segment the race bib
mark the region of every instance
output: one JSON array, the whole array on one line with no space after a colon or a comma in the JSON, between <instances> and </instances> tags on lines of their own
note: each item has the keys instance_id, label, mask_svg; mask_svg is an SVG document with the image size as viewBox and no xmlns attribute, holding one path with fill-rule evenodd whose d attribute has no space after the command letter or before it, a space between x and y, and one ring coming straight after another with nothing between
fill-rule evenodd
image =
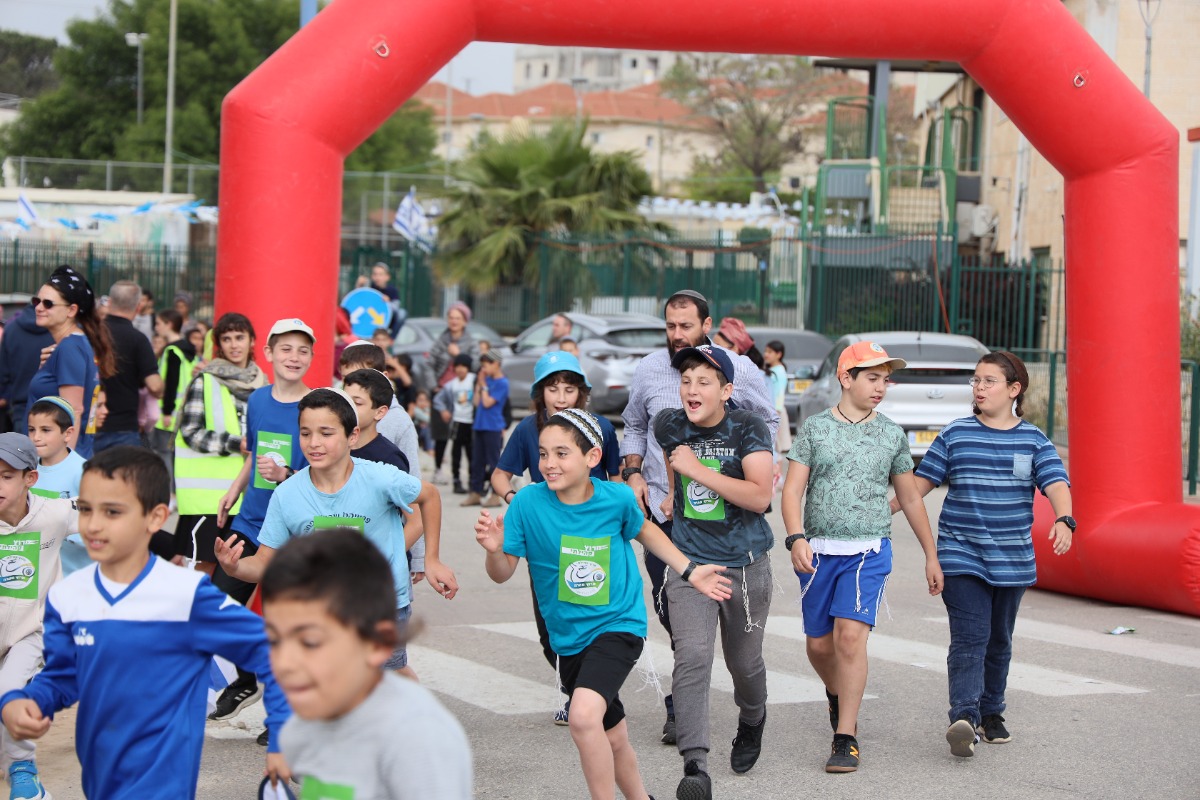
<instances>
[{"instance_id":1,"label":"race bib","mask_svg":"<svg viewBox=\"0 0 1200 800\"><path fill-rule=\"evenodd\" d=\"M700 483L689 478L681 476L684 499L684 516L689 519L710 520L723 520L725 516L725 509L724 500L713 491ZM700 463L716 472L720 473L720 463L718 459L700 458Z\"/></svg>"},{"instance_id":2,"label":"race bib","mask_svg":"<svg viewBox=\"0 0 1200 800\"><path fill-rule=\"evenodd\" d=\"M32 487L30 490L31 493L42 497L54 499L59 499L70 496L68 493L49 490Z\"/></svg>"},{"instance_id":3,"label":"race bib","mask_svg":"<svg viewBox=\"0 0 1200 800\"><path fill-rule=\"evenodd\" d=\"M41 532L22 532L3 538L0 542L0 597L28 600L38 598L38 573L40 562Z\"/></svg>"},{"instance_id":4,"label":"race bib","mask_svg":"<svg viewBox=\"0 0 1200 800\"><path fill-rule=\"evenodd\" d=\"M560 546L560 571L558 600L581 605L603 606L609 604L609 576L611 549L610 540L570 536L563 535Z\"/></svg>"},{"instance_id":5,"label":"race bib","mask_svg":"<svg viewBox=\"0 0 1200 800\"><path fill-rule=\"evenodd\" d=\"M292 454L292 437L288 434L282 434L263 431L258 434L256 442L256 458L266 456L272 460L278 465L285 468L290 465ZM254 488L273 490L277 484L264 478L259 472L256 462L254 472Z\"/></svg>"},{"instance_id":6,"label":"race bib","mask_svg":"<svg viewBox=\"0 0 1200 800\"><path fill-rule=\"evenodd\" d=\"M365 534L365 518L358 517L316 516L313 520L313 530L318 530L342 527L352 528L357 530L361 533Z\"/></svg>"},{"instance_id":7,"label":"race bib","mask_svg":"<svg viewBox=\"0 0 1200 800\"><path fill-rule=\"evenodd\" d=\"M311 777L305 777L302 784L299 800L355 800L355 793L353 787L340 784L326 783Z\"/></svg>"}]
</instances>

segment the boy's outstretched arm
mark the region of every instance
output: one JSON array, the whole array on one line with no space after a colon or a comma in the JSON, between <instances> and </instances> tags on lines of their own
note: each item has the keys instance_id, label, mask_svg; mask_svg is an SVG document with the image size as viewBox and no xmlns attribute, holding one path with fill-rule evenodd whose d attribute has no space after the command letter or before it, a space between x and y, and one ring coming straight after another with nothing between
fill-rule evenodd
<instances>
[{"instance_id":1,"label":"boy's outstretched arm","mask_svg":"<svg viewBox=\"0 0 1200 800\"><path fill-rule=\"evenodd\" d=\"M944 578L937 555L937 549L921 493L914 474L911 470L891 477L898 501L925 554L926 560L925 572L929 592L932 596L940 594L944 585Z\"/></svg>"},{"instance_id":2,"label":"boy's outstretched arm","mask_svg":"<svg viewBox=\"0 0 1200 800\"><path fill-rule=\"evenodd\" d=\"M277 549L261 544L254 555L243 558L244 542L234 533L226 541L217 536L214 542L214 553L222 568L229 576L248 583L259 583L263 573Z\"/></svg>"},{"instance_id":3,"label":"boy's outstretched arm","mask_svg":"<svg viewBox=\"0 0 1200 800\"><path fill-rule=\"evenodd\" d=\"M503 516L493 518L487 510L482 511L474 526L477 541L487 552L485 567L490 578L497 583L504 583L513 575L519 562L519 557L503 552L504 535Z\"/></svg>"},{"instance_id":4,"label":"boy's outstretched arm","mask_svg":"<svg viewBox=\"0 0 1200 800\"><path fill-rule=\"evenodd\" d=\"M7 692L0 699L1 715L4 724L15 739L40 738L49 729L54 713L73 704L79 699L78 694L74 638L70 627L64 624L56 608L47 598L45 610L43 640L45 668L23 688Z\"/></svg>"},{"instance_id":5,"label":"boy's outstretched arm","mask_svg":"<svg viewBox=\"0 0 1200 800\"><path fill-rule=\"evenodd\" d=\"M425 577L432 588L447 599L452 599L456 594L459 587L453 571L440 561L441 496L436 487L428 482L422 482L421 490L413 504L419 509L424 530L425 546Z\"/></svg>"},{"instance_id":6,"label":"boy's outstretched arm","mask_svg":"<svg viewBox=\"0 0 1200 800\"><path fill-rule=\"evenodd\" d=\"M682 576L692 562L672 542L661 529L650 520L646 520L636 538L642 545L678 574ZM721 601L728 599L732 596L732 581L722 575L726 568L718 565L705 564L695 566L687 581L698 591L714 600Z\"/></svg>"},{"instance_id":7,"label":"boy's outstretched arm","mask_svg":"<svg viewBox=\"0 0 1200 800\"><path fill-rule=\"evenodd\" d=\"M810 466L789 460L788 469L781 495L781 509L787 536L804 533L801 505L806 490L810 472ZM813 557L811 546L804 537L794 542L790 554L793 570L809 574L816 572L812 563Z\"/></svg>"}]
</instances>

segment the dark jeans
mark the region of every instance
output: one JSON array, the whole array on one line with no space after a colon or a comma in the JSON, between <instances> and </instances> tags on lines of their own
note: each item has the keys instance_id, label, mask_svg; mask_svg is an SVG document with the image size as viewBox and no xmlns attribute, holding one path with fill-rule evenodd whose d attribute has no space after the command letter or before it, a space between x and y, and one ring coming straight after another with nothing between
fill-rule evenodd
<instances>
[{"instance_id":1,"label":"dark jeans","mask_svg":"<svg viewBox=\"0 0 1200 800\"><path fill-rule=\"evenodd\" d=\"M114 432L99 432L95 434L93 445L93 454L97 454L112 447L126 445L143 446L141 435L138 431L116 431Z\"/></svg>"},{"instance_id":2,"label":"dark jeans","mask_svg":"<svg viewBox=\"0 0 1200 800\"><path fill-rule=\"evenodd\" d=\"M475 429L472 434L472 451L470 461L470 491L482 495L485 491L485 486L500 456L503 439L503 431L483 431Z\"/></svg>"},{"instance_id":3,"label":"dark jeans","mask_svg":"<svg viewBox=\"0 0 1200 800\"><path fill-rule=\"evenodd\" d=\"M948 613L951 638L947 659L950 709L949 720L967 719L974 725L980 724L982 716L1002 713L1005 709L1005 693L1012 650L1012 635L1021 599L1027 587L995 587L974 576L946 576L942 597Z\"/></svg>"}]
</instances>

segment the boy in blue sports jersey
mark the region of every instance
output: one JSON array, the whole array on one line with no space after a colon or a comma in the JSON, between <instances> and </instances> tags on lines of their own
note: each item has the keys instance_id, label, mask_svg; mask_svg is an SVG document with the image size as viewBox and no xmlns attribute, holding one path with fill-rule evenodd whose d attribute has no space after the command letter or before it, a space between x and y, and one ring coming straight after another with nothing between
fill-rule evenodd
<instances>
[{"instance_id":1,"label":"boy in blue sports jersey","mask_svg":"<svg viewBox=\"0 0 1200 800\"><path fill-rule=\"evenodd\" d=\"M341 390L314 389L300 403L300 443L310 464L279 486L272 497L260 535L260 545L255 555L244 557L244 543L233 536L215 543L215 552L224 571L241 580L257 583L277 550L292 538L320 529L346 526L358 528L384 553L392 567L396 583L398 627L402 632L411 613L412 588L405 552L424 531L426 541L425 572L430 585L449 600L459 590L454 574L439 558L441 501L437 488L393 467L350 457L358 436L357 415L353 400ZM402 642L385 666L395 671L407 668L407 652ZM414 505L421 512L404 525L399 512L411 512Z\"/></svg>"},{"instance_id":2,"label":"boy in blue sports jersey","mask_svg":"<svg viewBox=\"0 0 1200 800\"><path fill-rule=\"evenodd\" d=\"M212 657L218 655L257 673L266 684L267 725L271 735L266 771L274 778L288 779L288 768L277 751L276 732L291 712L270 673L268 646L260 618L216 590L205 574L173 565L150 554L148 542L169 516L170 478L163 462L151 449L118 445L95 456L85 466L78 503L80 529L94 564L56 583L47 597L44 626L46 668L26 686L0 696L3 723L15 739L39 738L46 733L56 712L78 702L75 737L85 796L96 798L194 797L197 789Z\"/></svg>"}]
</instances>

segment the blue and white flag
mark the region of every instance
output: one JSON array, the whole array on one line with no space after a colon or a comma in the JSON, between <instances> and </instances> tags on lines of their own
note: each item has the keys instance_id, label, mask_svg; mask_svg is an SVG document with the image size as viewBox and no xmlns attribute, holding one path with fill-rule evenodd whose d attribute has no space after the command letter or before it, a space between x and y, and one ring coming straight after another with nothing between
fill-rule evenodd
<instances>
[{"instance_id":1,"label":"blue and white flag","mask_svg":"<svg viewBox=\"0 0 1200 800\"><path fill-rule=\"evenodd\" d=\"M18 196L18 212L17 223L27 230L37 224L39 219L39 215L31 202L22 191Z\"/></svg>"},{"instance_id":2,"label":"blue and white flag","mask_svg":"<svg viewBox=\"0 0 1200 800\"><path fill-rule=\"evenodd\" d=\"M427 250L431 249L432 243L432 230L424 211L416 200L415 187L411 187L409 192L402 200L394 217L393 226L396 231L410 241Z\"/></svg>"}]
</instances>

